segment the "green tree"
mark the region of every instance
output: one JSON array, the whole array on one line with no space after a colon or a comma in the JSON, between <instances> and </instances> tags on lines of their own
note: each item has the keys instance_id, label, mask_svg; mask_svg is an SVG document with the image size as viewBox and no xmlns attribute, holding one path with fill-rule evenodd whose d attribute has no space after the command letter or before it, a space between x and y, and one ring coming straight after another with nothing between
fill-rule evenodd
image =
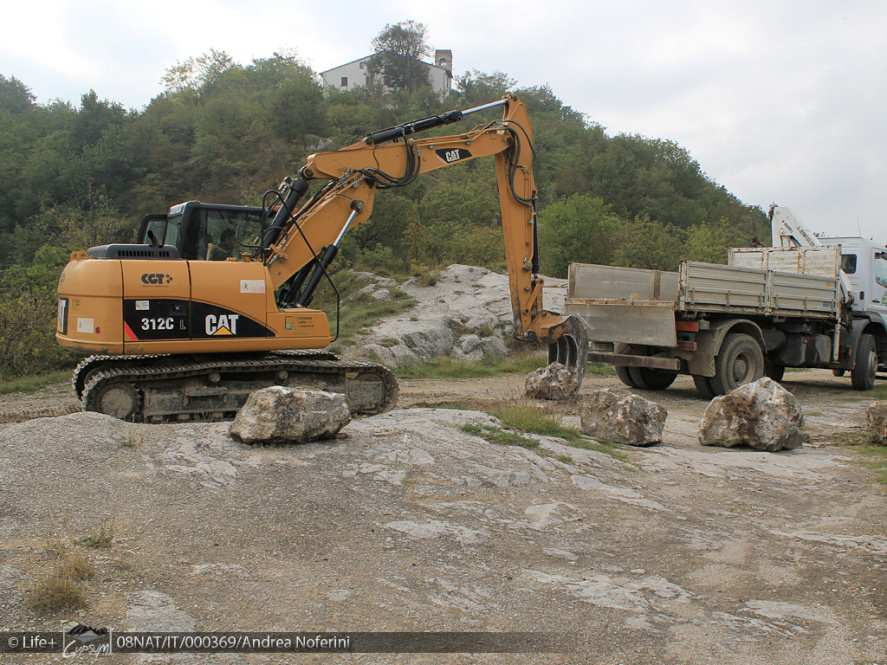
<instances>
[{"instance_id":1,"label":"green tree","mask_svg":"<svg viewBox=\"0 0 887 665\"><path fill-rule=\"evenodd\" d=\"M32 110L34 106L35 98L28 87L14 76L7 78L0 73L0 111L5 111L11 113L21 113Z\"/></svg>"},{"instance_id":2,"label":"green tree","mask_svg":"<svg viewBox=\"0 0 887 665\"><path fill-rule=\"evenodd\" d=\"M612 265L674 271L677 268L684 254L685 236L683 230L673 226L661 224L644 217L638 217L622 226L615 236L616 247L612 257Z\"/></svg>"},{"instance_id":3,"label":"green tree","mask_svg":"<svg viewBox=\"0 0 887 665\"><path fill-rule=\"evenodd\" d=\"M484 73L476 70L472 70L456 78L456 89L467 104L478 104L494 100L502 97L508 92L513 90L518 82L502 72Z\"/></svg>"},{"instance_id":4,"label":"green tree","mask_svg":"<svg viewBox=\"0 0 887 665\"><path fill-rule=\"evenodd\" d=\"M618 237L625 224L602 198L586 194L573 194L565 199L551 204L544 208L540 214L541 240L540 253L543 273L566 278L569 262L580 262L606 264L611 261Z\"/></svg>"},{"instance_id":5,"label":"green tree","mask_svg":"<svg viewBox=\"0 0 887 665\"><path fill-rule=\"evenodd\" d=\"M427 29L424 24L410 20L394 24L388 24L373 40L374 55L369 64L371 74L380 73L386 86L392 89L413 91L429 84L427 68L420 58L430 55L430 49L427 43Z\"/></svg>"},{"instance_id":6,"label":"green tree","mask_svg":"<svg viewBox=\"0 0 887 665\"><path fill-rule=\"evenodd\" d=\"M218 81L224 73L236 66L227 52L211 49L207 52L196 57L191 57L167 69L160 81L168 93L182 92L188 90L197 90L210 87Z\"/></svg>"}]
</instances>

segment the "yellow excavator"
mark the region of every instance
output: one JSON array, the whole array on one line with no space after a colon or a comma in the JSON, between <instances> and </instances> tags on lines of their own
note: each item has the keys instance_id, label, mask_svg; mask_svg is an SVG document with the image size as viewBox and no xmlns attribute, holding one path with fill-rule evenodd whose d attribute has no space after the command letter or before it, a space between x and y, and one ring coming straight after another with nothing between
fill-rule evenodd
<instances>
[{"instance_id":1,"label":"yellow excavator","mask_svg":"<svg viewBox=\"0 0 887 665\"><path fill-rule=\"evenodd\" d=\"M234 414L253 390L275 384L320 388L345 394L353 413L370 414L390 409L397 400L397 383L390 371L378 364L343 360L325 350L338 336L339 294L328 270L347 231L370 220L376 191L408 185L419 175L486 156L495 156L499 199L516 339L549 345L549 359L572 367L581 383L587 350L583 322L544 310L535 200L533 133L525 105L513 95L506 98L462 111L451 111L378 131L343 149L310 155L296 176L265 193L261 207L186 202L169 208L168 213L144 217L139 230L140 243L104 245L74 254L61 275L58 290L57 340L62 346L92 352L74 371L73 384L83 409L141 422L224 419ZM417 133L501 107L502 117L456 135L415 137ZM326 313L310 306L321 280L328 281L336 297L336 327L332 334ZM320 181L302 205L313 181Z\"/></svg>"}]
</instances>

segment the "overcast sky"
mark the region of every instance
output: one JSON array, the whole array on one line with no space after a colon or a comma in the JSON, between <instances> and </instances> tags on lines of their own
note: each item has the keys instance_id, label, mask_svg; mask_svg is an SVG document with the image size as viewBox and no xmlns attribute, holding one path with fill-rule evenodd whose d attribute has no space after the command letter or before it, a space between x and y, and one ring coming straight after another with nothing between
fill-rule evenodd
<instances>
[{"instance_id":1,"label":"overcast sky","mask_svg":"<svg viewBox=\"0 0 887 665\"><path fill-rule=\"evenodd\" d=\"M522 85L549 84L558 96L612 133L625 132L672 139L689 149L707 174L748 203L766 208L773 201L789 207L814 231L866 235L887 241L887 2L782 2L767 0L736 2L566 2L550 1L347 2L154 0L150 2L42 1L4 0L0 45L0 73L21 78L42 102L57 97L76 102L86 89L139 109L160 91L159 81L166 67L212 48L224 50L242 64L282 49L293 49L318 72L369 53L371 39L385 24L413 18L427 24L432 47L453 49L456 74L472 69L507 72Z\"/></svg>"}]
</instances>

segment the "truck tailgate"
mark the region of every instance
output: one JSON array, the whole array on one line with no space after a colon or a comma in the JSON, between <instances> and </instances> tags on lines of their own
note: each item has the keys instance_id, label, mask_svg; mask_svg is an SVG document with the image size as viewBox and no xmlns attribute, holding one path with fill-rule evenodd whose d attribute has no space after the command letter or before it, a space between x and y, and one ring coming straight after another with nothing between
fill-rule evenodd
<instances>
[{"instance_id":1,"label":"truck tailgate","mask_svg":"<svg viewBox=\"0 0 887 665\"><path fill-rule=\"evenodd\" d=\"M568 294L565 303L565 313L579 315L590 326L590 341L672 347L678 345L675 327L675 303L679 293L678 273L644 269L574 263L569 268Z\"/></svg>"},{"instance_id":2,"label":"truck tailgate","mask_svg":"<svg viewBox=\"0 0 887 665\"><path fill-rule=\"evenodd\" d=\"M565 313L579 315L589 327L589 339L593 342L610 342L667 347L677 347L677 338L674 305L673 301L599 299L575 298L567 297L565 304Z\"/></svg>"}]
</instances>

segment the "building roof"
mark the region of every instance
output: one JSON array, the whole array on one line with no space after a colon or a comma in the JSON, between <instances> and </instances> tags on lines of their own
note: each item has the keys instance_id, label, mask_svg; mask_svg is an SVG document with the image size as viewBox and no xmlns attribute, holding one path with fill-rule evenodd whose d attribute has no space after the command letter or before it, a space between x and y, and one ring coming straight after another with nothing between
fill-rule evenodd
<instances>
[{"instance_id":1,"label":"building roof","mask_svg":"<svg viewBox=\"0 0 887 665\"><path fill-rule=\"evenodd\" d=\"M323 71L319 72L321 76L336 69L352 64L370 59L375 54L371 54L341 64ZM436 64L427 62L421 60L419 61L429 67L440 69L448 72L449 70Z\"/></svg>"}]
</instances>

